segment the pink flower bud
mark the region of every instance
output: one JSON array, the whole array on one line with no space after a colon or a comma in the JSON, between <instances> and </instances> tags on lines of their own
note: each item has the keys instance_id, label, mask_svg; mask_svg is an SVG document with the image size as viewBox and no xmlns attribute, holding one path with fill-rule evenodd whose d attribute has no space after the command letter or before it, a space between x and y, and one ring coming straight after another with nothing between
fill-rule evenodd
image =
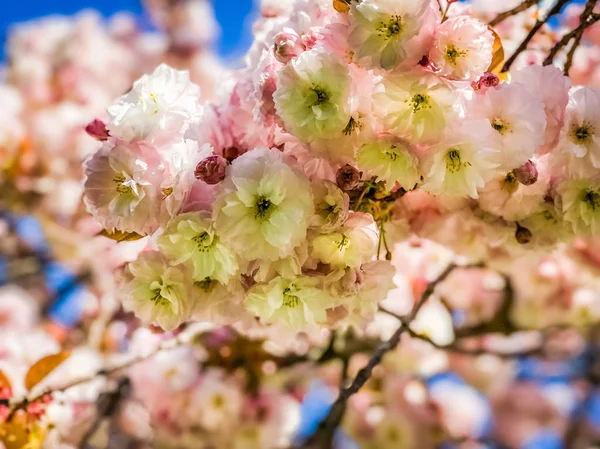
<instances>
[{"instance_id":1,"label":"pink flower bud","mask_svg":"<svg viewBox=\"0 0 600 449\"><path fill-rule=\"evenodd\" d=\"M227 161L231 163L234 160L240 155L240 151L235 147L229 147L224 149L223 150L223 156Z\"/></svg>"},{"instance_id":2,"label":"pink flower bud","mask_svg":"<svg viewBox=\"0 0 600 449\"><path fill-rule=\"evenodd\" d=\"M515 177L520 183L526 186L529 186L537 182L538 176L538 171L534 163L530 160L525 163L525 164L518 168L514 170Z\"/></svg>"},{"instance_id":3,"label":"pink flower bud","mask_svg":"<svg viewBox=\"0 0 600 449\"><path fill-rule=\"evenodd\" d=\"M201 161L197 166L195 172L195 177L199 180L201 180L208 184L213 185L222 181L225 177L225 173L228 163L226 159L218 155L212 155Z\"/></svg>"},{"instance_id":4,"label":"pink flower bud","mask_svg":"<svg viewBox=\"0 0 600 449\"><path fill-rule=\"evenodd\" d=\"M346 191L352 190L358 186L360 182L361 174L356 168L348 164L344 165L346 166L341 167L338 171L336 175L336 181L338 186L341 190Z\"/></svg>"},{"instance_id":5,"label":"pink flower bud","mask_svg":"<svg viewBox=\"0 0 600 449\"><path fill-rule=\"evenodd\" d=\"M489 72L485 72L480 79L472 84L474 90L479 90L485 88L493 87L498 86L500 82L498 77L494 74Z\"/></svg>"},{"instance_id":6,"label":"pink flower bud","mask_svg":"<svg viewBox=\"0 0 600 449\"><path fill-rule=\"evenodd\" d=\"M100 141L105 141L109 138L109 133L104 122L98 119L95 119L86 126L85 131L92 137Z\"/></svg>"},{"instance_id":7,"label":"pink flower bud","mask_svg":"<svg viewBox=\"0 0 600 449\"><path fill-rule=\"evenodd\" d=\"M293 30L287 28L275 36L274 41L274 53L276 60L284 64L285 64L306 50L306 48L301 39Z\"/></svg>"}]
</instances>

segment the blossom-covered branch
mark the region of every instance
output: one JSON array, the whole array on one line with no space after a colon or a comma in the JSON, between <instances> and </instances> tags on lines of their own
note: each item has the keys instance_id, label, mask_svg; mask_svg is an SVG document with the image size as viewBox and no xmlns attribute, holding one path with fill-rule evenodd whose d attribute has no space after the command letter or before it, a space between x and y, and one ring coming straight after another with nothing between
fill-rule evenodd
<instances>
[{"instance_id":1,"label":"blossom-covered branch","mask_svg":"<svg viewBox=\"0 0 600 449\"><path fill-rule=\"evenodd\" d=\"M406 332L410 332L410 326L417 316L420 310L434 293L437 285L445 280L458 266L451 264L439 275L437 279L428 284L425 290L409 315L403 319L400 326L387 341L378 346L370 356L369 361L357 374L348 387L342 387L326 418L322 421L314 434L304 443L302 447L313 448L327 448L332 447L333 437L335 431L338 427L343 419L349 398L358 392L370 378L376 366L380 364L386 353L395 349L400 342L401 336Z\"/></svg>"}]
</instances>

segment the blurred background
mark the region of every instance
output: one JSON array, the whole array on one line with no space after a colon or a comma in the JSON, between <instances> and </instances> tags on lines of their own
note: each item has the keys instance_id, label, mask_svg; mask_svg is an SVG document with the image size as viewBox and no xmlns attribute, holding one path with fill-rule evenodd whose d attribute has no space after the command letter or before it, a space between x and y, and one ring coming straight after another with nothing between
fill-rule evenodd
<instances>
[{"instance_id":1,"label":"blurred background","mask_svg":"<svg viewBox=\"0 0 600 449\"><path fill-rule=\"evenodd\" d=\"M116 13L128 12L135 16L140 26L146 29L152 29L152 25L148 16L143 8L141 0L33 0L18 2L9 2L5 0L0 8L0 43L4 49L8 33L14 24L52 15L72 15L85 10L93 10L97 11L107 18ZM256 0L212 0L217 20L221 27L221 31L214 45L214 51L226 61L235 62L245 53L252 40L251 26L257 10ZM5 51L0 58L5 59Z\"/></svg>"}]
</instances>

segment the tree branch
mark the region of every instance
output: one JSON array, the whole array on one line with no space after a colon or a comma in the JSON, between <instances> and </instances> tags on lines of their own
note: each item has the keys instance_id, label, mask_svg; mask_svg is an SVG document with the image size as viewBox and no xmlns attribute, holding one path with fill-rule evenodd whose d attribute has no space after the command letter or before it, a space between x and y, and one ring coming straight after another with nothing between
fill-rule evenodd
<instances>
[{"instance_id":1,"label":"tree branch","mask_svg":"<svg viewBox=\"0 0 600 449\"><path fill-rule=\"evenodd\" d=\"M512 9L499 14L492 20L489 23L490 26L495 26L512 16L516 15L524 11L537 4L539 0L523 0L522 3L513 8Z\"/></svg>"},{"instance_id":2,"label":"tree branch","mask_svg":"<svg viewBox=\"0 0 600 449\"><path fill-rule=\"evenodd\" d=\"M541 19L537 19L535 24L526 37L519 45L518 47L508 60L507 60L502 69L502 72L506 72L509 71L511 66L517 58L522 52L526 50L529 43L541 28L548 22L550 18L559 13L564 6L572 0L558 0L556 4L553 6L545 17Z\"/></svg>"},{"instance_id":3,"label":"tree branch","mask_svg":"<svg viewBox=\"0 0 600 449\"><path fill-rule=\"evenodd\" d=\"M421 297L407 317L401 319L401 325L388 340L380 344L372 354L366 366L361 369L348 387L342 386L338 397L332 406L327 416L319 425L315 433L300 447L314 449L326 449L331 448L335 431L342 421L349 398L360 390L372 376L373 371L381 362L385 354L395 349L399 344L402 334L409 331L409 325L416 317L423 306L433 294L437 286L442 282L457 268L480 268L481 264L466 266L461 266L451 263L435 280L429 283Z\"/></svg>"},{"instance_id":4,"label":"tree branch","mask_svg":"<svg viewBox=\"0 0 600 449\"><path fill-rule=\"evenodd\" d=\"M544 66L552 64L556 56L562 49L566 47L573 38L574 42L567 56L567 60L564 67L565 75L568 75L568 72L572 64L573 56L582 39L584 31L599 20L600 20L600 15L593 12L598 0L588 0L584 9L580 17L580 23L576 28L562 37L550 51L543 63Z\"/></svg>"},{"instance_id":5,"label":"tree branch","mask_svg":"<svg viewBox=\"0 0 600 449\"><path fill-rule=\"evenodd\" d=\"M424 341L441 350L451 352L472 356L489 355L507 359L523 357L535 355L541 352L543 345L540 345L524 351L504 352L506 351L496 351L482 348L476 349L469 349L465 348L460 345L460 338L451 344L445 345L440 345L427 336L414 331L409 325L407 331L411 337ZM402 321L402 317L380 306L379 311L394 317Z\"/></svg>"}]
</instances>

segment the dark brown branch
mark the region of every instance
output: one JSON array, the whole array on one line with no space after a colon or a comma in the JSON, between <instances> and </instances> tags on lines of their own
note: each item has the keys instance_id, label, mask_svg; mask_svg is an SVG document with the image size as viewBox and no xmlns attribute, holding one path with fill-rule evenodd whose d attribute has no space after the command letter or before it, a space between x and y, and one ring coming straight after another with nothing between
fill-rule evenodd
<instances>
[{"instance_id":1,"label":"dark brown branch","mask_svg":"<svg viewBox=\"0 0 600 449\"><path fill-rule=\"evenodd\" d=\"M570 69L572 65L574 55L576 50L579 46L582 38L583 36L583 32L577 34L571 47L567 55L567 56L564 67L563 72L565 76L568 76Z\"/></svg>"},{"instance_id":2,"label":"dark brown branch","mask_svg":"<svg viewBox=\"0 0 600 449\"><path fill-rule=\"evenodd\" d=\"M338 397L332 406L327 416L319 425L315 433L302 447L313 449L331 449L335 431L342 421L349 398L360 390L372 376L373 371L381 362L385 355L397 347L403 334L409 330L409 325L416 317L422 307L433 294L437 286L442 282L457 268L480 268L481 264L463 267L451 263L438 278L429 284L409 315L401 320L401 325L394 333L390 339L380 344L372 354L366 366L359 371L352 382L348 387L342 387Z\"/></svg>"},{"instance_id":3,"label":"dark brown branch","mask_svg":"<svg viewBox=\"0 0 600 449\"><path fill-rule=\"evenodd\" d=\"M591 26L600 19L600 14L595 14L594 9L599 0L588 0L583 11L579 17L579 25L574 30L562 37L562 38L552 49L544 62L544 66L551 63L558 52L567 45L570 40L573 39L573 43L567 54L567 59L565 62L564 72L565 76L569 76L569 71L573 62L573 57L583 37L583 34L587 28Z\"/></svg>"},{"instance_id":4,"label":"dark brown branch","mask_svg":"<svg viewBox=\"0 0 600 449\"><path fill-rule=\"evenodd\" d=\"M559 13L565 5L572 0L558 0L557 2L543 18L537 19L535 24L526 37L507 61L502 68L502 72L507 72L520 54L527 49L529 43L542 27L548 22L550 18Z\"/></svg>"},{"instance_id":5,"label":"dark brown branch","mask_svg":"<svg viewBox=\"0 0 600 449\"><path fill-rule=\"evenodd\" d=\"M579 25L573 30L562 37L550 51L549 54L543 63L544 66L552 64L557 54L568 45L568 44L573 38L574 41L568 54L564 70L566 76L571 66L574 54L581 41L585 29L597 22L600 18L600 14L593 13L593 10L596 5L598 0L588 0L584 9L581 15Z\"/></svg>"},{"instance_id":6,"label":"dark brown branch","mask_svg":"<svg viewBox=\"0 0 600 449\"><path fill-rule=\"evenodd\" d=\"M523 0L522 3L513 8L512 9L499 14L492 20L489 23L490 26L495 26L505 20L524 11L537 4L539 0Z\"/></svg>"}]
</instances>

